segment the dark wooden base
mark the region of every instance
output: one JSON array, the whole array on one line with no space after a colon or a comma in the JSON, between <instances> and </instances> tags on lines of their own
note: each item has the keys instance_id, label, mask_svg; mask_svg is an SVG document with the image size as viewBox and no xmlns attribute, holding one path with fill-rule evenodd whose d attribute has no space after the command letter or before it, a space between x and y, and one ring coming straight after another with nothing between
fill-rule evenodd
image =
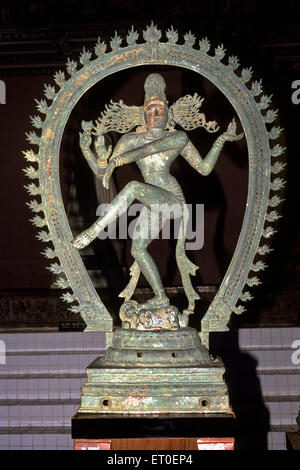
<instances>
[{"instance_id":1,"label":"dark wooden base","mask_svg":"<svg viewBox=\"0 0 300 470\"><path fill-rule=\"evenodd\" d=\"M173 415L169 414L155 415L151 414L137 415L95 414L77 413L72 419L72 439L113 439L156 438L215 437L234 437L236 434L236 426L235 419L232 414L205 414L197 415L193 414Z\"/></svg>"}]
</instances>

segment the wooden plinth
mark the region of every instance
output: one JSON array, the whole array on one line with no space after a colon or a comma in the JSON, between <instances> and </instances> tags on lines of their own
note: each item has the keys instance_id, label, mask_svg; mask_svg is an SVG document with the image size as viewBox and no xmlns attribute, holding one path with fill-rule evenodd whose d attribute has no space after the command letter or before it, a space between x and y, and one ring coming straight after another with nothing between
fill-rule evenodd
<instances>
[{"instance_id":1,"label":"wooden plinth","mask_svg":"<svg viewBox=\"0 0 300 470\"><path fill-rule=\"evenodd\" d=\"M74 450L234 450L234 438L161 438L151 439L142 438L138 439L80 439L74 439Z\"/></svg>"},{"instance_id":2,"label":"wooden plinth","mask_svg":"<svg viewBox=\"0 0 300 470\"><path fill-rule=\"evenodd\" d=\"M75 450L234 450L234 438L236 434L236 426L234 417L228 414L204 415L200 416L192 415L138 415L134 416L114 415L91 415L79 413L72 418L72 436Z\"/></svg>"}]
</instances>

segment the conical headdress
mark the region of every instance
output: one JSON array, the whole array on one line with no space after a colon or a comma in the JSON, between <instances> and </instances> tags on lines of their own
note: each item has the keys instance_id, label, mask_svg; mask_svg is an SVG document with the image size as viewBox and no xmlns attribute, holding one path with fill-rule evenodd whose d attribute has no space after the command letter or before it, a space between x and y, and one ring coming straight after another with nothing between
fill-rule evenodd
<instances>
[{"instance_id":1,"label":"conical headdress","mask_svg":"<svg viewBox=\"0 0 300 470\"><path fill-rule=\"evenodd\" d=\"M146 103L150 101L154 97L158 99L166 102L166 96L165 94L166 84L164 79L160 74L154 73L148 76L144 83L145 97L144 103Z\"/></svg>"}]
</instances>

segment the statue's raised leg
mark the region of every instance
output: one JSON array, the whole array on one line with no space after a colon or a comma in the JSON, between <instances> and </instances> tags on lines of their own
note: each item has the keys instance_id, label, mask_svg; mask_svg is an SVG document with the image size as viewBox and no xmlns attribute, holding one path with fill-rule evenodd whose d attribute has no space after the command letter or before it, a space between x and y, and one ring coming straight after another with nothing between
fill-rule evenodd
<instances>
[{"instance_id":1,"label":"statue's raised leg","mask_svg":"<svg viewBox=\"0 0 300 470\"><path fill-rule=\"evenodd\" d=\"M178 205L177 199L170 193L161 188L144 183L134 181L127 184L123 189L113 200L105 215L100 217L92 226L85 230L74 239L72 243L75 248L81 249L89 245L98 235L102 231L111 223L123 214L133 202L135 200L137 200L149 208L153 207L154 208L165 205L171 206Z\"/></svg>"}]
</instances>

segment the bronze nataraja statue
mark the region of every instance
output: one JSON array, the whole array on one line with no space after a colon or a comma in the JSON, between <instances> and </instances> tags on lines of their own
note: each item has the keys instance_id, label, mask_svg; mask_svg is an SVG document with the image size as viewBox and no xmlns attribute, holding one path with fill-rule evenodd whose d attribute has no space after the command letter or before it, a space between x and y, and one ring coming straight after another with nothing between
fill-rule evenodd
<instances>
[{"instance_id":1,"label":"bronze nataraja statue","mask_svg":"<svg viewBox=\"0 0 300 470\"><path fill-rule=\"evenodd\" d=\"M190 281L190 275L194 275L197 268L185 255L185 199L178 181L170 174L170 167L178 155L182 155L194 169L203 175L207 175L213 170L225 141L236 141L242 138L244 134L236 134L236 124L233 118L226 131L217 138L206 157L202 158L184 130L174 129L176 123L188 130L201 126L210 132L218 131L218 127L215 121L206 122L204 114L198 112L203 100L196 95L192 96L188 95L180 99L168 109L165 92L166 85L162 76L156 73L148 76L145 82L145 99L143 108L125 106L122 102L109 104L94 128L92 123L82 122L83 131L80 135L80 146L90 167L97 177L102 178L104 187L108 188L110 178L115 168L129 163L136 162L141 172L145 182L141 183L136 181L129 182L113 200L106 214L96 220L94 224L76 237L73 241L73 246L79 249L86 247L111 223L124 212L136 200L145 205L137 221L139 236L132 241L131 253L135 261L131 268L131 278L129 284L120 295L125 298L120 314L124 326L142 329L177 328L178 324L176 308L171 307L154 260L147 251L147 247L162 228L163 217L151 217L151 211L157 207L166 209L162 216L180 218L180 234L176 248L176 259L181 276L184 290L188 300L188 307L179 318L180 326L186 326L188 322L188 315L194 312L195 300L199 298ZM136 286L141 271L154 292L154 297L142 305L130 300ZM111 156L111 147L107 150L104 143L104 133L110 130L117 130L123 133ZM93 154L90 148L92 141L92 129L97 136L95 144L97 156ZM180 207L180 211L171 212L174 206ZM138 125L136 132L128 132Z\"/></svg>"},{"instance_id":2,"label":"bronze nataraja statue","mask_svg":"<svg viewBox=\"0 0 300 470\"><path fill-rule=\"evenodd\" d=\"M106 356L96 358L87 368L87 380L82 389L81 405L78 411L81 419L99 413L105 428L110 414L127 421L127 417L160 416L165 419L181 416L225 417L233 416L224 376L225 370L223 362L209 354L209 337L212 332L228 331L231 314L241 315L246 311L245 303L253 298L249 289L260 284L259 273L267 267L260 258L271 252L270 239L276 231L273 224L280 216L277 211L283 200L279 195L286 181L277 175L283 171L285 164L277 159L285 150L278 142L283 129L276 125L278 111L273 109L270 97L264 94L261 80L255 80L251 67L243 67L236 56L228 56L223 45L214 47L207 38L197 40L190 31L182 39L172 26L164 34L152 22L141 34L132 27L124 40L116 33L108 45L99 38L93 52L83 49L78 61L68 59L65 70L54 73L54 83L44 85L43 99L37 100L38 115L30 116L33 129L25 135L31 147L23 152L28 165L24 171L30 182L25 188L33 199L26 203L35 216L30 220L39 230L37 238L47 245L42 254L52 263L46 268L58 276L56 286L67 291L61 297L75 314L80 314L86 325L85 331L106 333ZM208 174L213 169L225 141L239 140L243 134L237 135L235 120L216 140L208 155L203 160L184 132L203 126L208 132L218 131L216 122L207 122L200 110L203 99L196 94L183 96L168 108L165 93L165 82L158 74L151 74L145 82L145 106L127 106L122 102L109 104L96 122L82 122L83 131L80 135L80 146L91 169L107 186L114 167L136 161L144 176L144 183L131 182L116 196L106 214L74 240L62 200L59 179L61 137L70 115L80 97L103 79L123 70L146 65L180 67L204 77L223 93L233 106L245 133L249 163L248 194L243 223L232 259L219 288L201 321L201 332L187 326L189 314L193 312L197 295L189 281L196 268L185 255L185 207L184 198L176 180L168 173L172 163L180 153L199 173ZM87 273L77 249L88 245L103 228L122 213L135 198L144 206L139 219L140 238L133 240L132 251L135 259L130 271L131 281L121 294L125 300L120 310L123 327L114 329L113 320ZM176 213L181 230L176 249L176 256L184 289L189 301L188 307L181 316L167 299L156 267L145 249L161 226L154 217L154 227L146 223L156 207L169 209L161 216L171 217L173 206L181 208ZM145 274L154 292L154 298L143 305L131 300L141 272ZM105 134L112 131L123 134L113 153L103 145ZM95 135L95 153L90 149Z\"/></svg>"}]
</instances>

